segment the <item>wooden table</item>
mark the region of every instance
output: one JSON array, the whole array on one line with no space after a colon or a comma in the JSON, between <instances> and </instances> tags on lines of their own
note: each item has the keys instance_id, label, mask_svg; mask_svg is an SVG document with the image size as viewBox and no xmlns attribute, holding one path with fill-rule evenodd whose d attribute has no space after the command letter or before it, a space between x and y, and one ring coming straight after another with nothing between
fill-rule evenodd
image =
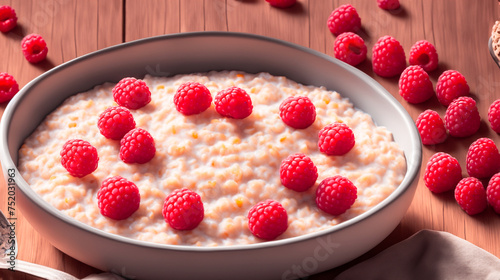
<instances>
[{"instance_id":1,"label":"wooden table","mask_svg":"<svg viewBox=\"0 0 500 280\"><path fill-rule=\"evenodd\" d=\"M0 71L12 74L22 86L43 72L68 60L105 47L146 37L171 33L210 30L248 32L277 38L308 47L332 56L334 37L327 28L326 21L332 10L342 4L351 3L357 10L362 20L361 34L370 50L379 37L389 34L399 40L408 55L410 47L418 40L426 39L436 46L440 60L439 68L430 73L433 84L444 70L453 69L460 71L468 80L472 96L476 99L483 122L478 133L464 139L448 139L444 144L424 147L423 167L434 152L443 151L450 153L460 161L465 176L465 157L468 146L479 137L491 137L500 147L500 136L491 130L487 121L487 109L494 100L500 97L500 70L490 57L487 44L492 25L499 17L499 3L494 0L471 1L467 0L434 1L430 0L400 0L403 8L396 12L389 12L378 8L375 0L300 0L294 7L287 9L272 8L263 0L97 0L82 1L70 0L0 0L0 5L9 5L15 8L19 19L17 28L9 33L0 35ZM484 213L471 217L464 213L456 203L451 192L440 195L433 194L423 185L422 173L413 203L399 225L379 246L355 261L334 270L315 275L310 279L330 279L344 269L408 237L422 229L430 229L448 231L500 257L500 217L489 207ZM22 212L17 212L18 218L17 233L19 244L19 259L63 270L80 278L98 271L58 251L35 231L23 217ZM435 98L421 105L409 105L398 96L398 78L387 79L376 76L371 69L371 50L368 59L358 67L379 82L400 101L414 119L426 108L434 109L443 115L445 108L439 104ZM31 65L23 58L20 46L21 37L30 33L39 33L47 40L49 51L48 59L41 64ZM21 273L0 271L0 279L35 279ZM6 188L3 179L0 188L0 208L6 212Z\"/></svg>"}]
</instances>

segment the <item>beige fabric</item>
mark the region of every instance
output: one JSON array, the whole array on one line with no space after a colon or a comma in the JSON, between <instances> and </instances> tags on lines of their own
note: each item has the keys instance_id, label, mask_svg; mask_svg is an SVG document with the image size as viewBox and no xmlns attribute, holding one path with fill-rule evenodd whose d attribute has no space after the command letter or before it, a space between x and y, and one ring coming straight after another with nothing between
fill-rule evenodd
<instances>
[{"instance_id":1,"label":"beige fabric","mask_svg":"<svg viewBox=\"0 0 500 280\"><path fill-rule=\"evenodd\" d=\"M356 265L341 273L335 280L343 280L360 279L367 280L398 279L451 280L471 279L500 280L500 259L465 240L446 232L423 230L409 238L389 248L370 259Z\"/></svg>"}]
</instances>

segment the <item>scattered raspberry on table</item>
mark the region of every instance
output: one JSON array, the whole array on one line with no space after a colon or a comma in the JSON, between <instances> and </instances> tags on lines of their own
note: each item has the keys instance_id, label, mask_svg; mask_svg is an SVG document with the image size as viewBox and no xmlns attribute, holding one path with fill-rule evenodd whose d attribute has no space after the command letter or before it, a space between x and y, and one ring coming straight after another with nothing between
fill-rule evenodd
<instances>
[{"instance_id":1,"label":"scattered raspberry on table","mask_svg":"<svg viewBox=\"0 0 500 280\"><path fill-rule=\"evenodd\" d=\"M288 215L285 208L278 202L273 200L268 199L268 200L263 201L256 204L248 211L248 226L253 235L264 240L271 240L275 239L283 233L285 232L288 227Z\"/></svg>"},{"instance_id":2,"label":"scattered raspberry on table","mask_svg":"<svg viewBox=\"0 0 500 280\"><path fill-rule=\"evenodd\" d=\"M469 146L466 158L466 168L469 176L479 178L479 179L491 177L496 173L500 171L500 155L497 147L492 139L483 137L476 140Z\"/></svg>"},{"instance_id":3,"label":"scattered raspberry on table","mask_svg":"<svg viewBox=\"0 0 500 280\"><path fill-rule=\"evenodd\" d=\"M459 72L455 70L447 70L442 73L439 77L436 86L436 95L439 101L442 105L447 106L454 100L459 97L464 96L468 96L470 93L470 89L466 80L464 76Z\"/></svg>"},{"instance_id":4,"label":"scattered raspberry on table","mask_svg":"<svg viewBox=\"0 0 500 280\"><path fill-rule=\"evenodd\" d=\"M345 213L354 203L357 198L357 188L350 180L340 175L336 175L325 179L319 184L316 193L316 205L323 211L332 215L339 215Z\"/></svg>"},{"instance_id":5,"label":"scattered raspberry on table","mask_svg":"<svg viewBox=\"0 0 500 280\"><path fill-rule=\"evenodd\" d=\"M221 115L225 117L237 119L243 119L247 117L252 113L253 107L252 102L250 97L246 91L236 86L233 86L226 89L219 91L216 95L214 99L215 108L217 112Z\"/></svg>"},{"instance_id":6,"label":"scattered raspberry on table","mask_svg":"<svg viewBox=\"0 0 500 280\"><path fill-rule=\"evenodd\" d=\"M15 10L11 7L7 5L2 5L4 6L0 6L0 32L1 32L5 33L10 31L16 27L17 25L17 18Z\"/></svg>"},{"instance_id":7,"label":"scattered raspberry on table","mask_svg":"<svg viewBox=\"0 0 500 280\"><path fill-rule=\"evenodd\" d=\"M132 182L120 176L113 176L115 177L110 177L102 181L101 186L97 193L98 203L98 207L102 215L115 220L122 220L128 218L135 212L136 212L140 205L140 195L138 187Z\"/></svg>"},{"instance_id":8,"label":"scattered raspberry on table","mask_svg":"<svg viewBox=\"0 0 500 280\"><path fill-rule=\"evenodd\" d=\"M367 48L363 39L358 35L354 33L350 32L344 32L338 36L335 40L334 45L334 56L338 59L353 66L358 65L366 59L367 52Z\"/></svg>"},{"instance_id":9,"label":"scattered raspberry on table","mask_svg":"<svg viewBox=\"0 0 500 280\"><path fill-rule=\"evenodd\" d=\"M493 131L500 134L500 99L496 99L490 106L488 110L488 120Z\"/></svg>"},{"instance_id":10,"label":"scattered raspberry on table","mask_svg":"<svg viewBox=\"0 0 500 280\"><path fill-rule=\"evenodd\" d=\"M191 230L197 227L202 221L204 217L204 206L199 194L186 188L174 190L171 194L167 196L164 202L162 213L165 220L173 229L180 230Z\"/></svg>"},{"instance_id":11,"label":"scattered raspberry on table","mask_svg":"<svg viewBox=\"0 0 500 280\"><path fill-rule=\"evenodd\" d=\"M463 96L456 99L451 103L446 110L444 118L445 126L451 136L458 137L467 137L472 135L478 131L480 126L480 116L476 104L475 100L470 97Z\"/></svg>"},{"instance_id":12,"label":"scattered raspberry on table","mask_svg":"<svg viewBox=\"0 0 500 280\"><path fill-rule=\"evenodd\" d=\"M486 209L487 205L487 197L485 189L482 183L477 178L473 177L468 177L462 179L457 185L454 192L455 199L459 205L466 213L470 215L474 215L478 214L482 212Z\"/></svg>"},{"instance_id":13,"label":"scattered raspberry on table","mask_svg":"<svg viewBox=\"0 0 500 280\"><path fill-rule=\"evenodd\" d=\"M22 39L21 44L23 54L28 62L33 63L38 63L46 59L48 52L48 48L46 43L42 36L37 34L31 34L26 36Z\"/></svg>"},{"instance_id":14,"label":"scattered raspberry on table","mask_svg":"<svg viewBox=\"0 0 500 280\"><path fill-rule=\"evenodd\" d=\"M399 0L377 0L377 4L379 8L386 10L395 10L399 8L400 6Z\"/></svg>"},{"instance_id":15,"label":"scattered raspberry on table","mask_svg":"<svg viewBox=\"0 0 500 280\"><path fill-rule=\"evenodd\" d=\"M9 74L5 72L0 72L0 103L3 103L11 100L19 90L19 86L17 82L12 75Z\"/></svg>"},{"instance_id":16,"label":"scattered raspberry on table","mask_svg":"<svg viewBox=\"0 0 500 280\"><path fill-rule=\"evenodd\" d=\"M435 193L442 193L448 191L453 190L462 178L462 172L461 167L457 159L449 154L442 152L438 152L431 156L426 165L424 173L424 181L427 188L431 191Z\"/></svg>"},{"instance_id":17,"label":"scattered raspberry on table","mask_svg":"<svg viewBox=\"0 0 500 280\"><path fill-rule=\"evenodd\" d=\"M416 125L418 129L423 145L433 145L443 143L448 137L448 135L443 120L437 112L431 109L427 109L418 116L416 120Z\"/></svg>"},{"instance_id":18,"label":"scattered raspberry on table","mask_svg":"<svg viewBox=\"0 0 500 280\"><path fill-rule=\"evenodd\" d=\"M182 84L178 87L174 96L174 103L176 107L177 111L185 115L191 115L198 114L204 111L210 107L212 101L212 97L210 92L206 86L200 83L196 82L187 82Z\"/></svg>"},{"instance_id":19,"label":"scattered raspberry on table","mask_svg":"<svg viewBox=\"0 0 500 280\"><path fill-rule=\"evenodd\" d=\"M406 67L406 56L403 48L399 42L394 38L390 36L383 36L375 43L372 49L372 66L374 73L382 77L392 77L400 75Z\"/></svg>"},{"instance_id":20,"label":"scattered raspberry on table","mask_svg":"<svg viewBox=\"0 0 500 280\"><path fill-rule=\"evenodd\" d=\"M281 103L279 107L279 111L280 117L284 123L293 128L300 129L304 129L308 127L313 124L316 118L316 109L314 105L308 97L304 96L290 96Z\"/></svg>"},{"instance_id":21,"label":"scattered raspberry on table","mask_svg":"<svg viewBox=\"0 0 500 280\"><path fill-rule=\"evenodd\" d=\"M361 27L361 19L358 14L356 9L350 4L344 4L333 10L327 21L327 25L330 31L336 36L340 35L341 33L348 32L354 32L358 31Z\"/></svg>"},{"instance_id":22,"label":"scattered raspberry on table","mask_svg":"<svg viewBox=\"0 0 500 280\"><path fill-rule=\"evenodd\" d=\"M151 100L151 93L149 88L146 83L142 80L131 77L127 77L122 79L113 87L112 91L115 102L119 105L127 108L132 110L139 109L147 105Z\"/></svg>"},{"instance_id":23,"label":"scattered raspberry on table","mask_svg":"<svg viewBox=\"0 0 500 280\"><path fill-rule=\"evenodd\" d=\"M64 168L68 171L70 175L81 178L93 172L97 169L99 159L96 147L94 147L87 141L79 139L71 139L64 144L60 153L61 157L61 163Z\"/></svg>"},{"instance_id":24,"label":"scattered raspberry on table","mask_svg":"<svg viewBox=\"0 0 500 280\"><path fill-rule=\"evenodd\" d=\"M338 122L336 123L329 124L320 130L319 135L318 146L320 151L328 155L333 155L338 156L343 155L350 151L354 147L355 143L355 137L353 132L350 127L343 123Z\"/></svg>"},{"instance_id":25,"label":"scattered raspberry on table","mask_svg":"<svg viewBox=\"0 0 500 280\"><path fill-rule=\"evenodd\" d=\"M399 85L399 93L407 102L415 104L424 102L431 98L434 94L434 88L429 76L425 70L421 67L417 65L410 65L403 71L400 77L398 85Z\"/></svg>"},{"instance_id":26,"label":"scattered raspberry on table","mask_svg":"<svg viewBox=\"0 0 500 280\"><path fill-rule=\"evenodd\" d=\"M438 55L436 49L433 44L432 44L426 40L420 40L415 43L410 49L409 60L410 65L418 65L422 67L425 71L430 72L434 70L438 67Z\"/></svg>"},{"instance_id":27,"label":"scattered raspberry on table","mask_svg":"<svg viewBox=\"0 0 500 280\"><path fill-rule=\"evenodd\" d=\"M496 173L498 174L493 175L491 179L490 179L486 190L487 198L488 203L491 205L496 213L500 214L500 173Z\"/></svg>"},{"instance_id":28,"label":"scattered raspberry on table","mask_svg":"<svg viewBox=\"0 0 500 280\"><path fill-rule=\"evenodd\" d=\"M98 126L100 133L108 139L119 140L123 137L126 133L135 128L136 124L132 114L127 108L119 106L113 106L107 108L99 117L98 122Z\"/></svg>"},{"instance_id":29,"label":"scattered raspberry on table","mask_svg":"<svg viewBox=\"0 0 500 280\"><path fill-rule=\"evenodd\" d=\"M140 128L134 128L124 135L120 142L120 151L119 155L121 160L126 163L134 163L143 164L149 162L154 156L156 152L155 143L153 138L149 132L144 129Z\"/></svg>"},{"instance_id":30,"label":"scattered raspberry on table","mask_svg":"<svg viewBox=\"0 0 500 280\"><path fill-rule=\"evenodd\" d=\"M290 7L296 3L298 1L294 0L266 0L270 5L279 8L286 8Z\"/></svg>"},{"instance_id":31,"label":"scattered raspberry on table","mask_svg":"<svg viewBox=\"0 0 500 280\"><path fill-rule=\"evenodd\" d=\"M313 161L306 155L301 153L297 153L289 156L283 160L280 166L280 175L281 183L286 187L293 190L300 192L305 191L311 188L315 183L318 177L317 167L315 166Z\"/></svg>"}]
</instances>

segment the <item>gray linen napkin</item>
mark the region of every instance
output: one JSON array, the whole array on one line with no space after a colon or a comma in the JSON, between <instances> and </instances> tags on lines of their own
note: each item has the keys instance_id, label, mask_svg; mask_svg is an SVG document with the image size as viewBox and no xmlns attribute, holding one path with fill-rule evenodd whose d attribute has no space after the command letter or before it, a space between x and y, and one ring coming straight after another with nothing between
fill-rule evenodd
<instances>
[{"instance_id":1,"label":"gray linen napkin","mask_svg":"<svg viewBox=\"0 0 500 280\"><path fill-rule=\"evenodd\" d=\"M345 280L358 279L369 280L398 279L451 280L481 280L500 280L500 259L467 241L447 232L427 230L422 230L409 238L385 250L373 257L348 269L337 276L334 280Z\"/></svg>"}]
</instances>

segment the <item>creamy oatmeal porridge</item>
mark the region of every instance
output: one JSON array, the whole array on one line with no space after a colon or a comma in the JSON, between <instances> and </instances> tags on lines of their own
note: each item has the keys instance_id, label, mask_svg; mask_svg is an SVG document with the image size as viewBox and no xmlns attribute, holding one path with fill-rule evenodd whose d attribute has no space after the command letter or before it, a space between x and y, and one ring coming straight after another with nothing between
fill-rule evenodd
<instances>
[{"instance_id":1,"label":"creamy oatmeal porridge","mask_svg":"<svg viewBox=\"0 0 500 280\"><path fill-rule=\"evenodd\" d=\"M112 94L114 84L108 83L68 98L62 105L52 112L25 142L19 152L19 170L30 186L46 201L67 215L81 222L104 231L135 239L160 243L205 246L217 246L260 242L247 227L247 211L258 202L269 198L280 202L287 211L289 227L278 239L287 238L325 229L365 212L388 196L402 181L406 171L406 162L402 149L392 140L392 135L386 128L376 126L369 115L354 108L352 104L337 93L322 88L302 85L285 78L273 76L267 73L251 74L233 71L223 71L167 77L143 77L152 92L151 103L140 109L131 111L138 126L150 132L156 142L156 156L147 164L126 164L119 159L119 141L109 140L100 134L97 126L98 116L108 107L115 105ZM220 117L213 106L199 115L185 116L175 110L173 96L178 86L186 81L196 81L204 84L214 96L219 90L236 85L249 93L254 107L251 116L241 120ZM102 216L99 211L96 194L102 181L117 174L133 182L139 187L141 201L139 209L128 219L117 221ZM190 231L176 231L169 227L162 215L164 198L174 190L183 187L197 191L204 203L205 217L198 227ZM316 187L321 180L339 174L351 180L357 188L358 197L353 206L342 215L332 216L318 209L314 201ZM308 155L317 166L319 176L316 185L305 192L296 192L281 186L279 172L280 162L289 155L299 152ZM98 149L99 165L96 171L82 178L71 177L60 163L60 153L63 143L72 138L85 139ZM356 143L352 150L343 156L328 156L319 152L317 145L318 131L327 124L339 121L347 124L354 132ZM279 104L290 95L308 96L316 106L317 120L307 129L294 129L285 125L279 117Z\"/></svg>"}]
</instances>

